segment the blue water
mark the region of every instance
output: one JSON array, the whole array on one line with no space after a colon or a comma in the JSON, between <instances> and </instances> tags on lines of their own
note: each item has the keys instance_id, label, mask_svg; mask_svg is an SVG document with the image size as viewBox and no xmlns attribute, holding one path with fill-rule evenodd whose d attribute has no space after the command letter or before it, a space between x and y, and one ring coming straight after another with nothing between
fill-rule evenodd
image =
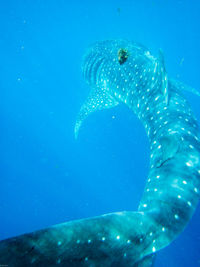
<instances>
[{"instance_id":1,"label":"blue water","mask_svg":"<svg viewBox=\"0 0 200 267\"><path fill-rule=\"evenodd\" d=\"M200 0L105 0L97 1L35 0L1 1L0 12L0 116L1 123L0 138L0 240L70 220L94 216L116 211L136 210L142 194L148 172L149 156L149 144L143 128L140 123L128 109L122 105L115 108L92 114L81 128L78 140L74 140L74 125L80 107L88 94L89 90L81 75L81 59L87 47L93 42L106 39L125 38L139 42L152 49L156 55L160 47L164 52L167 70L170 76L178 79L200 90L199 62L200 58L200 15ZM155 267L193 267L200 266L200 205L187 228L175 242L157 254ZM187 92L186 94L200 123L200 98Z\"/></svg>"}]
</instances>

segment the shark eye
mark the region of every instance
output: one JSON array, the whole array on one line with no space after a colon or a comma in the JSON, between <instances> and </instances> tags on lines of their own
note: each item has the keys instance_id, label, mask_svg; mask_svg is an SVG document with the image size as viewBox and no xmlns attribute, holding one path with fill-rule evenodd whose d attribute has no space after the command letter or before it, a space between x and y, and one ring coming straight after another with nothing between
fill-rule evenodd
<instances>
[{"instance_id":1,"label":"shark eye","mask_svg":"<svg viewBox=\"0 0 200 267\"><path fill-rule=\"evenodd\" d=\"M121 47L118 51L118 61L120 65L124 64L126 61L129 55L127 50L122 48Z\"/></svg>"}]
</instances>

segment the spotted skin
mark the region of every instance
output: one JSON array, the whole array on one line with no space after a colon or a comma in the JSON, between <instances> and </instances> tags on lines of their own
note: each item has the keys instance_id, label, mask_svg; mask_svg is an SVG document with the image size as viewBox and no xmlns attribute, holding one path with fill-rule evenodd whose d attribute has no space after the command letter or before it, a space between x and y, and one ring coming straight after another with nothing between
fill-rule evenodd
<instances>
[{"instance_id":1,"label":"spotted skin","mask_svg":"<svg viewBox=\"0 0 200 267\"><path fill-rule=\"evenodd\" d=\"M127 105L135 114L144 126L150 143L150 166L145 189L137 211L127 211L108 214L93 218L60 224L43 230L2 241L0 245L0 264L8 264L16 266L89 266L93 267L108 266L118 267L122 266L143 267L152 266L155 252L167 246L181 233L193 214L199 200L200 178L200 153L199 132L196 120L187 101L182 94L182 90L190 90L192 89L177 81L169 79L166 70L162 53L157 57L153 56L148 49L138 44L123 40L111 40L97 43L90 47L83 60L83 74L91 89L88 98L81 108L75 127L75 137L77 138L83 121L91 113L95 111L113 107L121 103ZM119 51L125 52L119 55Z\"/></svg>"},{"instance_id":2,"label":"spotted skin","mask_svg":"<svg viewBox=\"0 0 200 267\"><path fill-rule=\"evenodd\" d=\"M95 44L85 57L85 63L83 69L84 76L92 88L107 88L102 91L104 94L114 98L115 103L124 103L131 109L144 125L150 144L151 151L150 158L150 169L145 190L138 211L143 212L144 216L149 215L154 221L154 226L152 230L149 234L152 238L151 245L142 252L146 255L168 245L183 229L195 210L199 197L200 156L199 133L197 123L188 103L181 93L179 89L188 89L178 82L168 79L164 62L164 58L161 50L157 60L145 47L128 41L119 40L117 41L106 41ZM123 65L118 63L117 56L117 51L122 48L128 52L129 56ZM101 64L96 70L95 60L102 57ZM80 114L85 112L84 108L92 100L89 98L83 106L81 110ZM98 102L87 114L99 108ZM79 126L81 124L78 117ZM108 106L112 107L112 103Z\"/></svg>"}]
</instances>

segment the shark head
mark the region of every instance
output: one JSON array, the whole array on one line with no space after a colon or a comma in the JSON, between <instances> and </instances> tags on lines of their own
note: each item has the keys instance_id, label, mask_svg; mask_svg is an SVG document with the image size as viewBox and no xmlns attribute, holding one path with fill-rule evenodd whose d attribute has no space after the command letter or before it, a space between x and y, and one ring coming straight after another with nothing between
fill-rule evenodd
<instances>
[{"instance_id":1,"label":"shark head","mask_svg":"<svg viewBox=\"0 0 200 267\"><path fill-rule=\"evenodd\" d=\"M158 59L154 57L147 48L139 44L124 40L109 40L96 43L89 48L84 57L82 67L83 76L91 89L88 97L80 110L75 127L75 137L77 137L81 125L84 119L91 113L95 111L114 107L115 106L122 102L138 114L138 107L141 100L141 94L146 90L152 91L154 93L159 91L167 100L167 88L166 84L167 78L164 66L164 61L161 55Z\"/></svg>"}]
</instances>

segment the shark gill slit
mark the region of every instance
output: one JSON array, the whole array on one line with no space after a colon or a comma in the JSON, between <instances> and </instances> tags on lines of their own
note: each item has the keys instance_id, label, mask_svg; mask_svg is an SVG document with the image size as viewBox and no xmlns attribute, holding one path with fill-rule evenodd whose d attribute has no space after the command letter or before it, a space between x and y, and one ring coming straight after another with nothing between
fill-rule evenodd
<instances>
[{"instance_id":1,"label":"shark gill slit","mask_svg":"<svg viewBox=\"0 0 200 267\"><path fill-rule=\"evenodd\" d=\"M182 90L196 91L180 82L169 78L166 72L163 55L157 58L146 48L142 45L125 40L109 40L96 43L88 49L84 57L82 68L84 78L91 88L91 92L80 110L75 127L75 136L78 136L82 123L91 112L114 107L121 103L127 105L143 124L150 143L150 167L144 192L137 211L125 211L112 213L92 218L68 222L50 227L46 229L6 240L0 242L0 264L8 264L16 266L43 266L48 263L48 266L92 266L96 267L103 266L150 266L155 252L169 245L183 230L192 216L199 200L200 178L200 146L198 125L188 102L182 94Z\"/></svg>"}]
</instances>

